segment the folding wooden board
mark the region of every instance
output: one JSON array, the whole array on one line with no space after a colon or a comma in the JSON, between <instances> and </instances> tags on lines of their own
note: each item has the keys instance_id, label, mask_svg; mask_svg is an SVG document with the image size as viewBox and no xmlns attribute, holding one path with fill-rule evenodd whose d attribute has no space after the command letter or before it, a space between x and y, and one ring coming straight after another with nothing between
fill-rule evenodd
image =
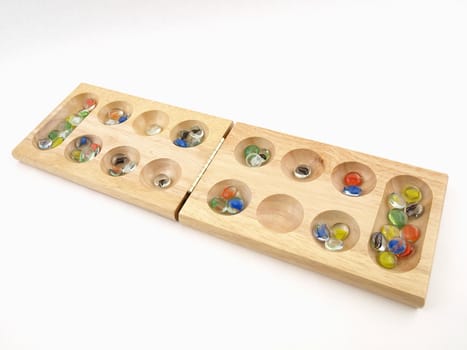
<instances>
[{"instance_id":1,"label":"folding wooden board","mask_svg":"<svg viewBox=\"0 0 467 350\"><path fill-rule=\"evenodd\" d=\"M187 225L250 248L415 307L423 306L426 298L448 178L445 174L281 133L196 112L86 84L81 84L13 150L14 157L25 163L127 202L131 203ZM400 191L407 185L414 185L421 189L423 196L421 203L425 209L423 215L410 221L422 231L421 237L414 245L415 250L410 256L399 259L395 269L384 269L376 261L377 254L369 245L370 236L388 222L388 195ZM97 101L97 106L59 146L45 150L38 149L37 143L70 115L77 112L89 97ZM351 229L341 251L330 251L310 233L317 223L331 226L336 223L346 223ZM211 209L209 201L229 186L233 186L240 192L246 207L236 215L225 215ZM78 163L70 156L77 139L86 135L101 145L101 151L91 161ZM173 143L181 131L195 126L200 127L206 132L203 142L195 147L178 147ZM243 149L252 144L270 150L271 158L261 167L246 166ZM138 164L133 171L123 176L110 176L111 158L117 154L125 154ZM352 197L343 194L343 178L350 170L362 174L362 196ZM105 117L111 108L121 108L129 114L129 120L116 125L104 125ZM161 189L153 185L154 178L163 172L173 180L169 187ZM311 175L303 180L294 176L294 169L302 163L310 167ZM148 137L144 130L154 123L162 127L162 132Z\"/></svg>"}]
</instances>

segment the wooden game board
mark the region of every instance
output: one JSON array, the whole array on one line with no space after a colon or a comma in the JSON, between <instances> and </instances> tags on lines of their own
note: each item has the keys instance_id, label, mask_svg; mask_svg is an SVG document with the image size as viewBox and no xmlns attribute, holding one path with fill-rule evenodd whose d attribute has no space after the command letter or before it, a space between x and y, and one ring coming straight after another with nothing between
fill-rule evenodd
<instances>
[{"instance_id":1,"label":"wooden game board","mask_svg":"<svg viewBox=\"0 0 467 350\"><path fill-rule=\"evenodd\" d=\"M421 307L425 303L447 183L447 175L437 172L249 125L230 121L82 83L38 126L14 149L13 154L20 161L125 201L132 203L200 230L412 306ZM391 192L400 191L407 184L417 185L423 192L424 215L412 222L421 229L422 235L412 255L400 260L396 268L389 270L377 265L376 254L369 246L369 236L387 222L387 197ZM46 135L57 121L74 112L88 96L98 100L98 105L61 145L48 151L37 148L37 139ZM333 224L338 222L347 223L351 230L343 250L336 252L329 251L310 234L315 223ZM207 202L229 184L238 187L247 207L237 215L222 215L211 209ZM92 135L102 142L102 151L91 161L84 163L73 162L68 155L74 139L82 135ZM112 177L106 172L111 154L121 151L127 152L139 161L137 168L126 176ZM172 143L180 129L200 124L207 134L204 142L193 148L179 148ZM271 159L263 166L256 168L246 166L243 157L243 148L253 143L271 150ZM362 196L350 197L342 193L342 178L348 171L356 171L363 175ZM109 126L102 123L102 116L111 106L122 106L131 111L129 120L121 124ZM161 170L174 178L173 184L165 189L154 188L150 179ZM303 163L311 165L312 175L305 179L297 179L292 174L296 166ZM145 125L155 120L164 127L159 135L146 136L143 131Z\"/></svg>"}]
</instances>

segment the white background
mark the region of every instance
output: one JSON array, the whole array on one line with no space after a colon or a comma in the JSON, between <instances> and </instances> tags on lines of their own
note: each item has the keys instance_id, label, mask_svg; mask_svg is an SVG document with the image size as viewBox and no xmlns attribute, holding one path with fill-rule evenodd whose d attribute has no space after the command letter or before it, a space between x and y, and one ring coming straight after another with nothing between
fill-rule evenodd
<instances>
[{"instance_id":1,"label":"white background","mask_svg":"<svg viewBox=\"0 0 467 350\"><path fill-rule=\"evenodd\" d=\"M369 1L257 1L150 1L134 0L104 1L38 1L2 0L0 4L0 95L2 120L0 246L0 349L265 349L370 348L467 349L466 208L465 144L467 105L467 1ZM82 81L126 93L347 148L443 172L450 175L426 307L414 309L215 238L23 164L12 158L10 151Z\"/></svg>"}]
</instances>

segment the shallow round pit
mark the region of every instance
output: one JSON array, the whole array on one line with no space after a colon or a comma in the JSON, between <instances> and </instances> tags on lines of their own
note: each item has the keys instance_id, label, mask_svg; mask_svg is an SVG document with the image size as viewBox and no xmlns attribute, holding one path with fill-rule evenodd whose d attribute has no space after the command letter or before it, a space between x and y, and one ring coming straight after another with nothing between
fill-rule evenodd
<instances>
[{"instance_id":1,"label":"shallow round pit","mask_svg":"<svg viewBox=\"0 0 467 350\"><path fill-rule=\"evenodd\" d=\"M277 194L265 198L258 206L256 214L258 221L265 227L277 233L285 233L293 231L302 223L304 216L304 210L300 202L291 196L284 194Z\"/></svg>"},{"instance_id":2,"label":"shallow round pit","mask_svg":"<svg viewBox=\"0 0 467 350\"><path fill-rule=\"evenodd\" d=\"M80 163L84 163L93 159L98 156L102 149L102 140L98 136L92 135L81 135L81 136L74 138L67 146L65 150L65 157L69 160L73 162ZM83 154L87 155L83 157L82 161L79 161L73 153L76 150L80 150ZM90 144L79 146L80 142L79 142L82 138L86 138L90 140ZM95 146L97 144L98 148Z\"/></svg>"},{"instance_id":3,"label":"shallow round pit","mask_svg":"<svg viewBox=\"0 0 467 350\"><path fill-rule=\"evenodd\" d=\"M248 206L251 200L252 195L248 185L241 181L233 179L226 179L215 184L209 191L207 195L207 202L208 207L218 214L223 215L233 215L231 214L218 212L211 208L210 203L213 198L221 196L224 190L225 189L231 187L235 187L238 191L239 196L243 199L244 205L244 209L235 215L237 215L243 212Z\"/></svg>"},{"instance_id":4,"label":"shallow round pit","mask_svg":"<svg viewBox=\"0 0 467 350\"><path fill-rule=\"evenodd\" d=\"M347 237L344 241L344 247L340 252L348 250L352 248L358 241L360 237L360 230L358 225L354 218L348 214L344 212L336 210L330 210L319 213L313 220L310 227L310 238L318 245L322 246L322 248L326 250L324 244L313 237L312 231L316 224L326 224L331 230L331 227L338 223L343 223L347 225L350 229L349 233Z\"/></svg>"},{"instance_id":5,"label":"shallow round pit","mask_svg":"<svg viewBox=\"0 0 467 350\"><path fill-rule=\"evenodd\" d=\"M296 181L304 182L311 181L319 177L322 173L324 169L324 162L320 155L312 150L308 149L296 149L289 152L282 158L281 163L281 168L284 174L289 178ZM293 174L297 171L297 167L303 167L310 170L309 176L304 177L300 178Z\"/></svg>"},{"instance_id":6,"label":"shallow round pit","mask_svg":"<svg viewBox=\"0 0 467 350\"><path fill-rule=\"evenodd\" d=\"M169 188L173 186L177 183L180 178L182 173L182 169L178 163L171 159L165 158L160 158L162 159L157 159L150 162L144 166L141 172L140 178L143 184L147 187L151 189L156 189L163 190ZM170 180L167 184L163 185L157 183L157 179L159 175L164 175Z\"/></svg>"},{"instance_id":7,"label":"shallow round pit","mask_svg":"<svg viewBox=\"0 0 467 350\"><path fill-rule=\"evenodd\" d=\"M167 114L161 111L157 110L152 110L143 113L138 116L135 120L133 124L133 128L137 134L144 136L152 136L161 133L167 126L169 122L169 118Z\"/></svg>"},{"instance_id":8,"label":"shallow round pit","mask_svg":"<svg viewBox=\"0 0 467 350\"><path fill-rule=\"evenodd\" d=\"M365 164L353 161L345 162L340 164L334 168L331 175L331 179L334 186L338 191L344 195L343 190L345 185L344 182L344 177L350 172L356 172L360 174L362 178L362 184L360 185L361 191L361 196L365 195L369 193L375 188L376 182L376 176L373 170Z\"/></svg>"},{"instance_id":9,"label":"shallow round pit","mask_svg":"<svg viewBox=\"0 0 467 350\"><path fill-rule=\"evenodd\" d=\"M254 145L258 146L261 149L265 149L269 150L270 154L270 159L262 164L260 167L266 165L271 162L274 157L275 153L275 148L272 142L264 138L260 137L250 137L243 140L235 146L234 155L236 160L241 164L245 166L248 166L245 159L244 151L247 146Z\"/></svg>"},{"instance_id":10,"label":"shallow round pit","mask_svg":"<svg viewBox=\"0 0 467 350\"><path fill-rule=\"evenodd\" d=\"M103 124L108 125L116 125L121 124L128 120L131 116L133 111L133 106L128 103L124 101L115 101L106 105L100 110L98 114L98 118ZM117 110L122 111L127 117L128 118L123 121L119 122L117 119L114 124L109 124L108 121L110 119L109 115L114 111L116 111Z\"/></svg>"},{"instance_id":11,"label":"shallow round pit","mask_svg":"<svg viewBox=\"0 0 467 350\"><path fill-rule=\"evenodd\" d=\"M110 176L113 176L109 172L113 167L112 161L115 157L119 155L123 155L136 164L136 167L140 161L140 156L138 150L132 147L128 146L120 146L110 150L110 151L105 154L101 161L101 168L104 173Z\"/></svg>"},{"instance_id":12,"label":"shallow round pit","mask_svg":"<svg viewBox=\"0 0 467 350\"><path fill-rule=\"evenodd\" d=\"M170 134L170 138L175 145L179 146L175 144L176 140L180 137L180 133L184 131L189 131L193 129L198 127L202 129L204 132L204 134L199 143L198 143L193 146L180 146L178 147L184 148L188 148L195 147L201 144L207 139L209 135L209 131L207 125L204 123L200 121L196 120L187 120L185 121L180 123L173 128Z\"/></svg>"}]
</instances>

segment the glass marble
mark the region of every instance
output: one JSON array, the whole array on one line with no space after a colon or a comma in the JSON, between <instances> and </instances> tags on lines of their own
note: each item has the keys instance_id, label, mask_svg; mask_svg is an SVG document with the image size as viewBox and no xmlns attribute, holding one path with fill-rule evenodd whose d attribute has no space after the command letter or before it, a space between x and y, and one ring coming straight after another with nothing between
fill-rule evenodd
<instances>
[{"instance_id":1,"label":"glass marble","mask_svg":"<svg viewBox=\"0 0 467 350\"><path fill-rule=\"evenodd\" d=\"M320 241L324 242L330 239L330 231L327 225L325 224L316 224L313 228L312 233L315 238Z\"/></svg>"},{"instance_id":2,"label":"glass marble","mask_svg":"<svg viewBox=\"0 0 467 350\"><path fill-rule=\"evenodd\" d=\"M129 163L125 165L122 169L122 172L125 174L127 174L133 171L134 171L137 166L137 163L133 161L130 161Z\"/></svg>"},{"instance_id":3,"label":"glass marble","mask_svg":"<svg viewBox=\"0 0 467 350\"><path fill-rule=\"evenodd\" d=\"M401 228L405 225L407 224L408 218L407 214L403 210L397 209L391 209L388 213L388 219L391 224L399 228Z\"/></svg>"},{"instance_id":4,"label":"glass marble","mask_svg":"<svg viewBox=\"0 0 467 350\"><path fill-rule=\"evenodd\" d=\"M179 131L179 136L178 138L185 140L187 139L189 135L189 131L184 129Z\"/></svg>"},{"instance_id":5,"label":"glass marble","mask_svg":"<svg viewBox=\"0 0 467 350\"><path fill-rule=\"evenodd\" d=\"M95 152L99 153L101 149L101 146L100 145L96 143L92 143L89 147Z\"/></svg>"},{"instance_id":6,"label":"glass marble","mask_svg":"<svg viewBox=\"0 0 467 350\"><path fill-rule=\"evenodd\" d=\"M239 213L240 212L239 210L228 205L227 205L225 213L230 215L234 215Z\"/></svg>"},{"instance_id":7,"label":"glass marble","mask_svg":"<svg viewBox=\"0 0 467 350\"><path fill-rule=\"evenodd\" d=\"M238 197L234 197L234 198L228 200L227 204L229 208L231 208L237 211L238 212L242 211L244 208L244 200Z\"/></svg>"},{"instance_id":8,"label":"glass marble","mask_svg":"<svg viewBox=\"0 0 467 350\"><path fill-rule=\"evenodd\" d=\"M87 147L82 150L81 151L81 162L84 162L92 160L100 151L100 148L94 149L89 146L90 147Z\"/></svg>"},{"instance_id":9,"label":"glass marble","mask_svg":"<svg viewBox=\"0 0 467 350\"><path fill-rule=\"evenodd\" d=\"M115 109L111 109L108 113L108 118L115 120L117 120L121 117L125 115L125 111L119 108L113 108Z\"/></svg>"},{"instance_id":10,"label":"glass marble","mask_svg":"<svg viewBox=\"0 0 467 350\"><path fill-rule=\"evenodd\" d=\"M392 192L388 197L388 204L390 208L399 209L405 209L407 204L404 198L401 194L397 192Z\"/></svg>"},{"instance_id":11,"label":"glass marble","mask_svg":"<svg viewBox=\"0 0 467 350\"><path fill-rule=\"evenodd\" d=\"M115 177L123 175L122 168L121 168L117 166L113 166L113 167L109 169L109 175L110 175L114 177Z\"/></svg>"},{"instance_id":12,"label":"glass marble","mask_svg":"<svg viewBox=\"0 0 467 350\"><path fill-rule=\"evenodd\" d=\"M195 139L201 140L204 136L204 130L202 127L198 126L194 126L190 129L189 134L190 136Z\"/></svg>"},{"instance_id":13,"label":"glass marble","mask_svg":"<svg viewBox=\"0 0 467 350\"><path fill-rule=\"evenodd\" d=\"M343 193L348 196L355 197L357 197L361 195L362 193L362 189L358 186L345 186L343 190Z\"/></svg>"},{"instance_id":14,"label":"glass marble","mask_svg":"<svg viewBox=\"0 0 467 350\"><path fill-rule=\"evenodd\" d=\"M189 147L194 147L200 144L201 144L201 139L195 138L192 137L190 133L185 140L187 143Z\"/></svg>"},{"instance_id":15,"label":"glass marble","mask_svg":"<svg viewBox=\"0 0 467 350\"><path fill-rule=\"evenodd\" d=\"M76 127L77 126L83 121L83 118L79 115L72 115L68 117L67 118L66 120L72 125Z\"/></svg>"},{"instance_id":16,"label":"glass marble","mask_svg":"<svg viewBox=\"0 0 467 350\"><path fill-rule=\"evenodd\" d=\"M400 232L399 228L393 225L386 224L382 226L380 231L384 236L387 241L389 241L393 239L393 238L400 237Z\"/></svg>"},{"instance_id":17,"label":"glass marble","mask_svg":"<svg viewBox=\"0 0 467 350\"><path fill-rule=\"evenodd\" d=\"M344 247L344 243L343 241L333 237L330 237L324 244L325 248L330 251L339 251L343 249Z\"/></svg>"},{"instance_id":18,"label":"glass marble","mask_svg":"<svg viewBox=\"0 0 467 350\"><path fill-rule=\"evenodd\" d=\"M157 124L150 124L145 130L145 134L149 136L152 136L158 134L162 131L162 127Z\"/></svg>"},{"instance_id":19,"label":"glass marble","mask_svg":"<svg viewBox=\"0 0 467 350\"><path fill-rule=\"evenodd\" d=\"M382 252L386 250L387 246L387 241L384 235L380 232L375 232L371 234L370 239L370 245L373 250Z\"/></svg>"},{"instance_id":20,"label":"glass marble","mask_svg":"<svg viewBox=\"0 0 467 350\"><path fill-rule=\"evenodd\" d=\"M238 191L236 187L233 186L229 186L223 189L222 194L221 193L222 198L227 199L225 200L231 199L236 196Z\"/></svg>"},{"instance_id":21,"label":"glass marble","mask_svg":"<svg viewBox=\"0 0 467 350\"><path fill-rule=\"evenodd\" d=\"M85 136L83 136L78 138L77 138L75 142L75 147L77 148L90 146L92 142L91 139Z\"/></svg>"},{"instance_id":22,"label":"glass marble","mask_svg":"<svg viewBox=\"0 0 467 350\"><path fill-rule=\"evenodd\" d=\"M244 158L248 157L248 155L253 153L255 154L259 154L260 150L260 148L256 145L253 144L246 147L243 152L244 156Z\"/></svg>"},{"instance_id":23,"label":"glass marble","mask_svg":"<svg viewBox=\"0 0 467 350\"><path fill-rule=\"evenodd\" d=\"M403 258L406 257L410 255L414 252L414 247L411 243L407 242L406 243L406 249L401 253L396 256Z\"/></svg>"},{"instance_id":24,"label":"glass marble","mask_svg":"<svg viewBox=\"0 0 467 350\"><path fill-rule=\"evenodd\" d=\"M409 242L413 243L417 241L420 237L421 236L421 232L419 228L412 224L406 224L401 230L401 236L406 240Z\"/></svg>"},{"instance_id":25,"label":"glass marble","mask_svg":"<svg viewBox=\"0 0 467 350\"><path fill-rule=\"evenodd\" d=\"M377 259L379 265L387 269L393 269L397 264L397 258L393 253L385 251L378 254Z\"/></svg>"},{"instance_id":26,"label":"glass marble","mask_svg":"<svg viewBox=\"0 0 467 350\"><path fill-rule=\"evenodd\" d=\"M63 137L58 137L54 139L52 143L51 148L54 148L58 146L63 143L64 139Z\"/></svg>"},{"instance_id":27,"label":"glass marble","mask_svg":"<svg viewBox=\"0 0 467 350\"><path fill-rule=\"evenodd\" d=\"M60 131L58 130L53 130L48 133L48 138L53 141L54 140L59 136Z\"/></svg>"},{"instance_id":28,"label":"glass marble","mask_svg":"<svg viewBox=\"0 0 467 350\"><path fill-rule=\"evenodd\" d=\"M304 179L308 178L311 174L311 167L305 164L299 164L294 170L293 174L295 178L300 179Z\"/></svg>"},{"instance_id":29,"label":"glass marble","mask_svg":"<svg viewBox=\"0 0 467 350\"><path fill-rule=\"evenodd\" d=\"M153 181L154 186L162 189L167 188L171 185L172 181L170 177L168 175L164 174L160 174L156 176Z\"/></svg>"},{"instance_id":30,"label":"glass marble","mask_svg":"<svg viewBox=\"0 0 467 350\"><path fill-rule=\"evenodd\" d=\"M215 211L219 213L225 213L227 209L227 201L220 197L213 197L209 202L209 206Z\"/></svg>"},{"instance_id":31,"label":"glass marble","mask_svg":"<svg viewBox=\"0 0 467 350\"><path fill-rule=\"evenodd\" d=\"M260 156L264 161L265 164L271 157L271 153L269 149L261 149L258 154L260 155Z\"/></svg>"},{"instance_id":32,"label":"glass marble","mask_svg":"<svg viewBox=\"0 0 467 350\"><path fill-rule=\"evenodd\" d=\"M80 119L83 119L87 117L90 113L89 111L84 109L84 110L79 111L77 114L78 117L80 117Z\"/></svg>"},{"instance_id":33,"label":"glass marble","mask_svg":"<svg viewBox=\"0 0 467 350\"><path fill-rule=\"evenodd\" d=\"M191 144L190 142L190 147L194 147L199 145L200 143L201 145L202 139L192 139Z\"/></svg>"},{"instance_id":34,"label":"glass marble","mask_svg":"<svg viewBox=\"0 0 467 350\"><path fill-rule=\"evenodd\" d=\"M124 165L128 164L130 160L128 156L122 153L118 153L114 155L111 160L111 164L117 166Z\"/></svg>"},{"instance_id":35,"label":"glass marble","mask_svg":"<svg viewBox=\"0 0 467 350\"><path fill-rule=\"evenodd\" d=\"M177 146L182 147L184 148L189 147L187 142L184 139L178 138L174 140L174 144Z\"/></svg>"},{"instance_id":36,"label":"glass marble","mask_svg":"<svg viewBox=\"0 0 467 350\"><path fill-rule=\"evenodd\" d=\"M89 112L93 110L96 106L97 105L97 101L96 100L92 98L87 98L84 105L84 109L88 110Z\"/></svg>"},{"instance_id":37,"label":"glass marble","mask_svg":"<svg viewBox=\"0 0 467 350\"><path fill-rule=\"evenodd\" d=\"M362 177L360 173L353 171L352 172L348 172L344 177L344 185L347 186L360 186L362 183Z\"/></svg>"},{"instance_id":38,"label":"glass marble","mask_svg":"<svg viewBox=\"0 0 467 350\"><path fill-rule=\"evenodd\" d=\"M258 167L262 166L265 161L264 160L259 154L255 153L250 153L245 159L246 164L251 167Z\"/></svg>"},{"instance_id":39,"label":"glass marble","mask_svg":"<svg viewBox=\"0 0 467 350\"><path fill-rule=\"evenodd\" d=\"M72 159L78 162L83 162L83 158L82 151L78 149L75 149L71 151L70 155Z\"/></svg>"},{"instance_id":40,"label":"glass marble","mask_svg":"<svg viewBox=\"0 0 467 350\"><path fill-rule=\"evenodd\" d=\"M50 149L52 145L52 140L49 138L43 138L45 139L40 139L37 143L39 149L44 150Z\"/></svg>"},{"instance_id":41,"label":"glass marble","mask_svg":"<svg viewBox=\"0 0 467 350\"><path fill-rule=\"evenodd\" d=\"M406 249L406 241L402 238L398 237L391 240L388 243L387 249L392 253L396 255L403 253Z\"/></svg>"},{"instance_id":42,"label":"glass marble","mask_svg":"<svg viewBox=\"0 0 467 350\"><path fill-rule=\"evenodd\" d=\"M331 228L331 236L339 240L344 241L348 236L350 232L350 229L348 225L344 223L335 223Z\"/></svg>"},{"instance_id":43,"label":"glass marble","mask_svg":"<svg viewBox=\"0 0 467 350\"><path fill-rule=\"evenodd\" d=\"M417 187L413 185L407 185L409 186L405 186L402 192L402 195L408 204L412 204L417 203L421 201L423 196L421 190Z\"/></svg>"},{"instance_id":44,"label":"glass marble","mask_svg":"<svg viewBox=\"0 0 467 350\"><path fill-rule=\"evenodd\" d=\"M406 207L405 211L409 218L418 218L423 214L424 210L424 208L422 204L418 203Z\"/></svg>"},{"instance_id":45,"label":"glass marble","mask_svg":"<svg viewBox=\"0 0 467 350\"><path fill-rule=\"evenodd\" d=\"M118 124L117 123L117 121L113 119L107 119L104 123L104 124L109 126L114 125Z\"/></svg>"},{"instance_id":46,"label":"glass marble","mask_svg":"<svg viewBox=\"0 0 467 350\"><path fill-rule=\"evenodd\" d=\"M74 129L65 129L60 131L58 136L64 139L65 139L70 135L73 130Z\"/></svg>"}]
</instances>

